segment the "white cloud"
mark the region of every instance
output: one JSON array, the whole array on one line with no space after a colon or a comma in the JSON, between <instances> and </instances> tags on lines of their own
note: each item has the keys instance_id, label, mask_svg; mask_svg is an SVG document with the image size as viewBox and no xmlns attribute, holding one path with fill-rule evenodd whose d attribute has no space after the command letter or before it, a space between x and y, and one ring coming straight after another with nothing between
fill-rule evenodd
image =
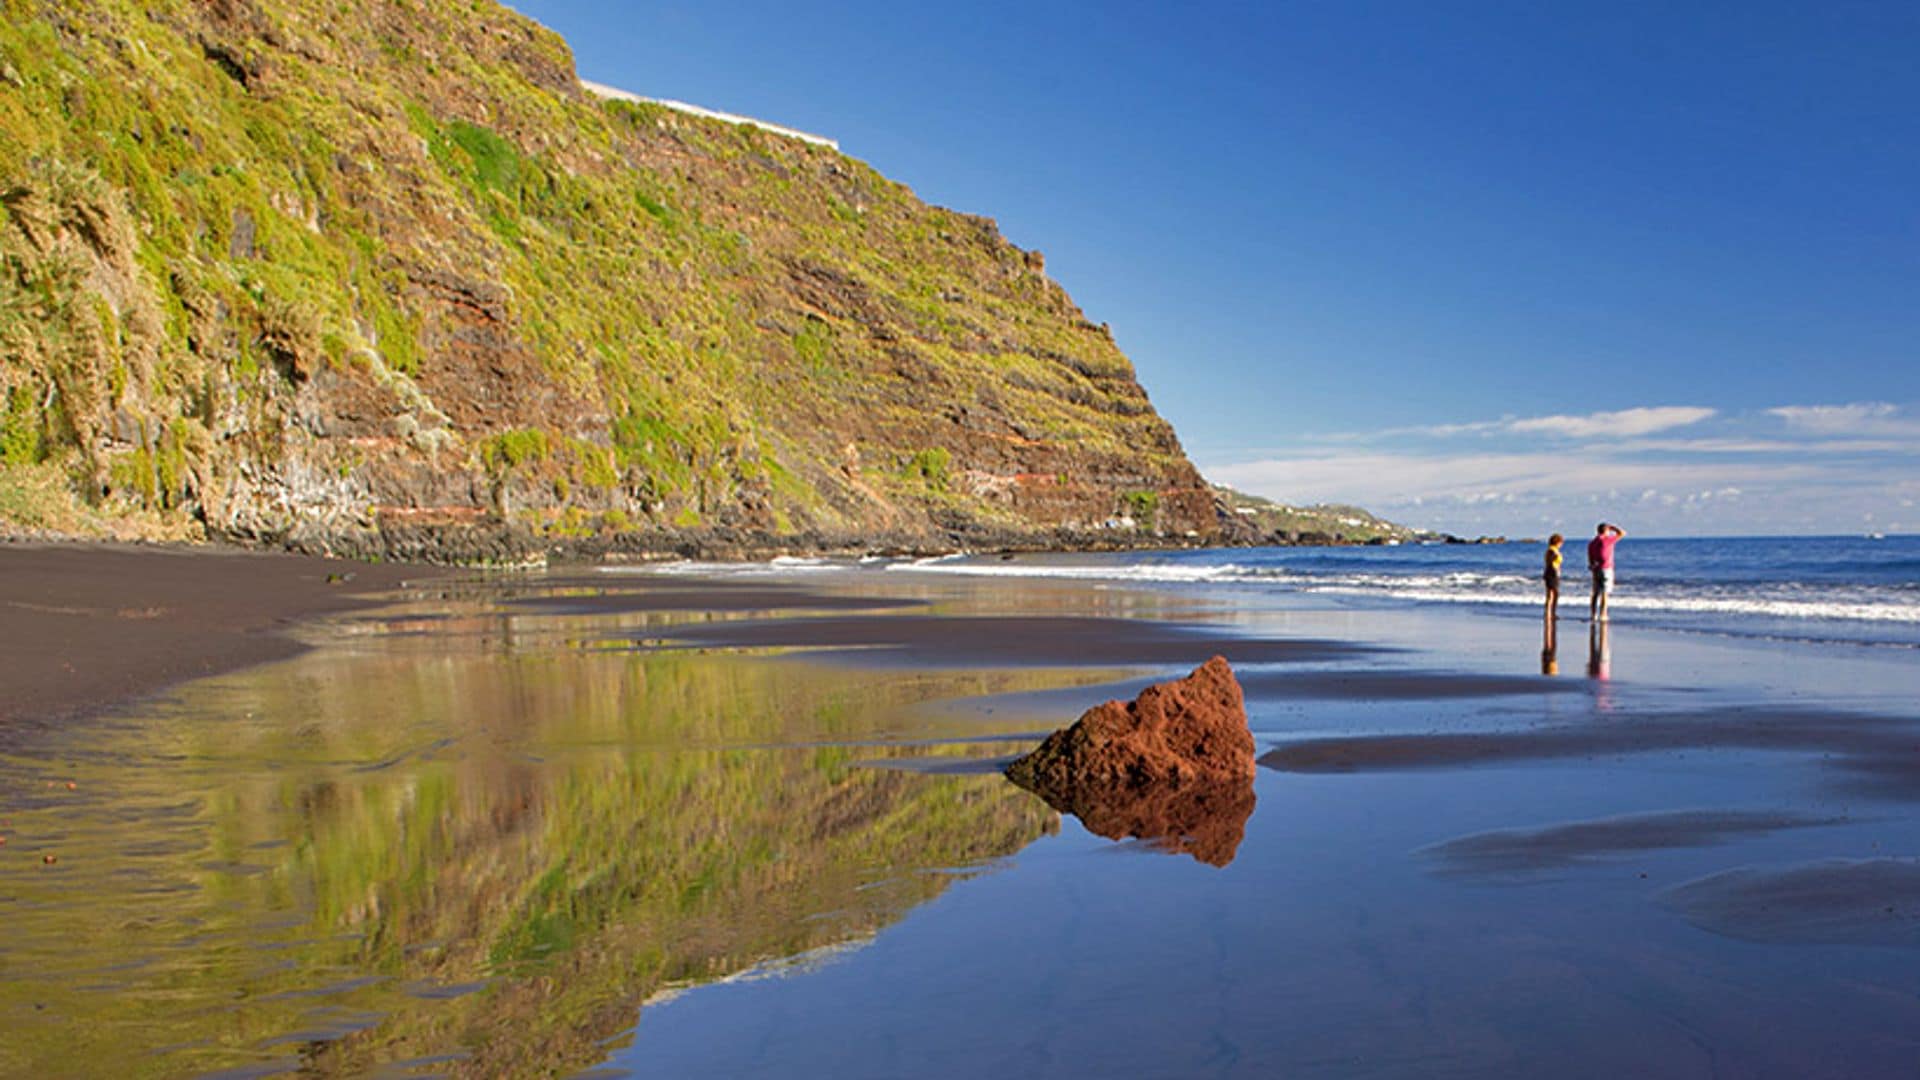
<instances>
[{"instance_id":1,"label":"white cloud","mask_svg":"<svg viewBox=\"0 0 1920 1080\"><path fill-rule=\"evenodd\" d=\"M1681 454L1872 454L1912 450L1911 444L1901 440L1836 438L1817 440L1766 439L1720 437L1712 438L1632 439L1614 443L1614 448L1624 452L1655 452Z\"/></svg>"},{"instance_id":2,"label":"white cloud","mask_svg":"<svg viewBox=\"0 0 1920 1080\"><path fill-rule=\"evenodd\" d=\"M1906 412L1896 405L1884 402L1859 402L1839 405L1791 405L1767 409L1767 413L1784 421L1790 430L1810 435L1862 437L1867 436L1920 437L1920 418Z\"/></svg>"},{"instance_id":3,"label":"white cloud","mask_svg":"<svg viewBox=\"0 0 1920 1080\"><path fill-rule=\"evenodd\" d=\"M1639 436L1694 424L1718 415L1717 409L1697 406L1653 406L1579 415L1554 415L1531 417L1507 416L1494 420L1399 428L1365 434L1348 434L1330 437L1332 441L1356 441L1408 435L1445 438L1466 435L1520 434L1557 436L1571 438L1613 438Z\"/></svg>"},{"instance_id":4,"label":"white cloud","mask_svg":"<svg viewBox=\"0 0 1920 1080\"><path fill-rule=\"evenodd\" d=\"M1365 505L1405 505L1415 494L1425 499L1486 502L1491 496L1514 500L1548 501L1587 496L1609 497L1619 492L1720 490L1730 488L1753 490L1788 481L1812 482L1836 479L1828 471L1809 463L1728 463L1717 461L1629 461L1583 454L1545 452L1437 455L1410 453L1376 452L1334 455L1318 454L1209 467L1208 476L1233 486L1293 502L1350 501Z\"/></svg>"},{"instance_id":5,"label":"white cloud","mask_svg":"<svg viewBox=\"0 0 1920 1080\"><path fill-rule=\"evenodd\" d=\"M1895 415L1897 408L1890 403L1878 402L1866 402L1841 405L1807 405L1785 406L1768 409L1768 413L1786 420L1790 426L1810 430L1828 432L1850 432L1856 424Z\"/></svg>"},{"instance_id":6,"label":"white cloud","mask_svg":"<svg viewBox=\"0 0 1920 1080\"><path fill-rule=\"evenodd\" d=\"M1500 420L1427 426L1398 429L1394 429L1386 434L1413 434L1440 437L1448 437L1465 434L1478 434L1491 433L1505 430L1506 426L1514 422L1516 418L1507 417Z\"/></svg>"},{"instance_id":7,"label":"white cloud","mask_svg":"<svg viewBox=\"0 0 1920 1080\"><path fill-rule=\"evenodd\" d=\"M1505 430L1517 433L1537 433L1579 438L1634 437L1691 425L1718 415L1716 409L1696 406L1636 407L1619 411L1593 413L1581 416L1558 415L1512 420L1504 425Z\"/></svg>"},{"instance_id":8,"label":"white cloud","mask_svg":"<svg viewBox=\"0 0 1920 1080\"><path fill-rule=\"evenodd\" d=\"M1416 525L1452 531L1530 535L1588 517L1632 516L1640 533L1715 534L1851 531L1920 494L1920 408L1870 402L1845 405L1797 405L1731 415L1706 406L1659 406L1577 415L1541 416L1323 437L1282 449L1247 452L1240 462L1210 461L1207 475L1243 490L1293 503L1352 502ZM1701 432L1662 434L1710 420L1716 421ZM1468 441L1434 441L1460 435L1479 436Z\"/></svg>"},{"instance_id":9,"label":"white cloud","mask_svg":"<svg viewBox=\"0 0 1920 1080\"><path fill-rule=\"evenodd\" d=\"M1913 485L1885 462L1863 463L1829 456L1745 461L1718 455L1653 459L1591 447L1575 450L1471 454L1439 454L1393 451L1338 453L1324 450L1206 468L1207 476L1240 489L1292 503L1351 502L1414 525L1464 533L1535 534L1593 518L1632 517L1638 533L1718 534L1851 531L1868 511L1885 508L1913 493Z\"/></svg>"}]
</instances>

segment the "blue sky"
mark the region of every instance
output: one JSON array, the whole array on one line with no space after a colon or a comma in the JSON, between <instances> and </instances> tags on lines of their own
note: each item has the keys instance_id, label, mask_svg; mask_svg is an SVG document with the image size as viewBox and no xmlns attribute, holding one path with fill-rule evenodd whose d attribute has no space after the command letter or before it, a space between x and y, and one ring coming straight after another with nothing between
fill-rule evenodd
<instances>
[{"instance_id":1,"label":"blue sky","mask_svg":"<svg viewBox=\"0 0 1920 1080\"><path fill-rule=\"evenodd\" d=\"M1209 477L1290 502L1353 501L1406 522L1455 531L1532 534L1613 517L1641 534L1920 531L1920 8L1919 4L1615 3L865 4L521 2L513 5L568 37L583 77L823 133L931 202L996 218L1011 241L1046 252L1049 271L1096 321L1109 321L1156 404Z\"/></svg>"}]
</instances>

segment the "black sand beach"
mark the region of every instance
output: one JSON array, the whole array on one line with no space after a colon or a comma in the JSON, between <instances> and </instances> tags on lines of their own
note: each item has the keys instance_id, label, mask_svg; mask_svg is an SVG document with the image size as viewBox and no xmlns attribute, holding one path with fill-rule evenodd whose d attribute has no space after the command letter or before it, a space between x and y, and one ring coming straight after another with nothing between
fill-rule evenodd
<instances>
[{"instance_id":1,"label":"black sand beach","mask_svg":"<svg viewBox=\"0 0 1920 1080\"><path fill-rule=\"evenodd\" d=\"M1252 611L1205 590L1137 591L1076 584L928 579L852 569L803 575L652 575L584 569L454 577L359 608L419 572L223 553L4 548L19 684L0 767L0 961L0 1074L427 1073L511 1077L591 1070L657 1076L1906 1075L1920 1060L1920 982L1912 970L1920 733L1900 655L1701 640L1616 624L1607 679L1539 676L1530 621L1295 602ZM997 765L1089 707L1191 667L1218 651L1238 668L1263 766L1249 795L1216 803L1178 798L1065 818L997 775ZM1148 821L1176 822L1171 838L1137 835Z\"/></svg>"},{"instance_id":2,"label":"black sand beach","mask_svg":"<svg viewBox=\"0 0 1920 1080\"><path fill-rule=\"evenodd\" d=\"M446 573L431 567L375 564L219 548L0 543L0 664L0 724L50 720L127 700L181 681L294 655L303 647L281 632L302 620L369 607L368 596Z\"/></svg>"}]
</instances>

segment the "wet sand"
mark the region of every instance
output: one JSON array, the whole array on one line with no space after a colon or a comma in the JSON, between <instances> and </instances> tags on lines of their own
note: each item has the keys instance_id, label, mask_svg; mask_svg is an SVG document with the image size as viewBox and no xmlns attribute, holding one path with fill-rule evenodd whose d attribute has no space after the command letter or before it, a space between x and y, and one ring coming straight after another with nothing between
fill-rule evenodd
<instances>
[{"instance_id":1,"label":"wet sand","mask_svg":"<svg viewBox=\"0 0 1920 1080\"><path fill-rule=\"evenodd\" d=\"M1278 771L1306 773L1449 769L1573 758L1604 758L1688 750L1716 751L1739 750L1788 751L1809 755L1835 774L1834 783L1843 791L1889 798L1920 799L1920 717L1892 713L1864 714L1838 709L1748 706L1644 714L1534 730L1335 737L1295 741L1262 754L1259 764Z\"/></svg>"},{"instance_id":2,"label":"wet sand","mask_svg":"<svg viewBox=\"0 0 1920 1080\"><path fill-rule=\"evenodd\" d=\"M1147 665L1196 666L1218 653L1236 664L1324 661L1362 655L1376 650L1364 645L1307 638L1268 638L1222 633L1205 626L1140 619L1073 616L992 616L851 616L716 623L674 628L667 639L681 644L730 648L803 648L865 663L890 662L937 666L998 665Z\"/></svg>"},{"instance_id":3,"label":"wet sand","mask_svg":"<svg viewBox=\"0 0 1920 1080\"><path fill-rule=\"evenodd\" d=\"M53 699L52 716L218 667L228 674L23 740L0 758L0 902L13 897L0 974L0 1017L19 1038L0 1049L0 1074L151 1054L168 1069L353 1074L434 1067L462 1075L538 1075L594 1069L672 1076L897 1075L1229 1075L1907 1075L1920 1056L1920 978L1906 961L1920 938L1920 721L1905 695L1861 695L1853 667L1904 686L1898 663L1616 630L1615 680L1536 676L1537 632L1527 620L1297 608L1263 615L1203 597L911 579L901 575L646 577L584 569L452 579L389 610L300 633L321 646L287 663L237 670L299 649L288 620L343 611L419 572L227 553L0 548L7 638L92 669L169 656L181 673L100 675L98 696ZM1218 653L1238 664L1264 767L1246 792L1053 809L996 775L1009 756L1086 709Z\"/></svg>"},{"instance_id":4,"label":"wet sand","mask_svg":"<svg viewBox=\"0 0 1920 1080\"><path fill-rule=\"evenodd\" d=\"M1673 888L1663 897L1664 903L1700 928L1740 940L1796 944L1839 944L1920 947L1920 860L1909 858L1827 859L1794 865L1741 867L1708 876Z\"/></svg>"},{"instance_id":5,"label":"wet sand","mask_svg":"<svg viewBox=\"0 0 1920 1080\"><path fill-rule=\"evenodd\" d=\"M371 606L373 595L445 573L430 567L374 564L232 549L106 545L0 544L0 661L0 723L54 722L155 692L181 681L296 655L304 646L282 632L302 620Z\"/></svg>"},{"instance_id":6,"label":"wet sand","mask_svg":"<svg viewBox=\"0 0 1920 1080\"><path fill-rule=\"evenodd\" d=\"M1824 818L1772 811L1677 811L1630 815L1527 829L1501 829L1458 838L1427 848L1424 853L1440 862L1448 872L1464 875L1533 873L1554 870L1606 857L1668 849L1709 846L1790 829L1845 823L1845 818Z\"/></svg>"},{"instance_id":7,"label":"wet sand","mask_svg":"<svg viewBox=\"0 0 1920 1080\"><path fill-rule=\"evenodd\" d=\"M1257 672L1243 675L1240 680L1247 694L1276 699L1370 701L1432 701L1485 698L1537 694L1579 694L1588 692L1583 683L1533 676L1488 675L1448 670L1395 670L1280 672Z\"/></svg>"},{"instance_id":8,"label":"wet sand","mask_svg":"<svg viewBox=\"0 0 1920 1080\"><path fill-rule=\"evenodd\" d=\"M806 590L800 587L714 580L691 584L672 579L650 579L591 573L546 576L539 580L540 595L515 597L507 601L508 606L542 614L591 616L654 612L738 613L783 610L879 610L924 607L927 601L907 597Z\"/></svg>"}]
</instances>

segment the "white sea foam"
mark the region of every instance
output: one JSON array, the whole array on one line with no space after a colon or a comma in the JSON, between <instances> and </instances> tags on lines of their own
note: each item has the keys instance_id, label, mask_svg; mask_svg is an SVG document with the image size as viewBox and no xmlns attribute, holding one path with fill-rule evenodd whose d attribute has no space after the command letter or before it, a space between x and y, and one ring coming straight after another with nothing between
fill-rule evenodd
<instances>
[{"instance_id":1,"label":"white sea foam","mask_svg":"<svg viewBox=\"0 0 1920 1080\"><path fill-rule=\"evenodd\" d=\"M765 562L735 563L686 560L652 563L601 566L599 572L618 575L725 577L784 576L842 568L847 564L825 559L782 556Z\"/></svg>"},{"instance_id":2,"label":"white sea foam","mask_svg":"<svg viewBox=\"0 0 1920 1080\"><path fill-rule=\"evenodd\" d=\"M1539 605L1541 598L1538 577L1508 570L1414 569L1396 574L1368 568L1279 567L1250 561L1220 562L1024 559L1005 560L979 556L952 555L914 559L862 558L858 560L785 556L759 563L721 563L691 560L602 569L610 573L738 577L803 575L827 571L949 575L990 578L1053 579L1147 585L1250 586L1323 595L1369 597L1410 602L1514 607ZM1625 581L1611 602L1618 611L1681 617L1866 623L1883 626L1920 625L1920 599L1911 588L1776 582L1748 585L1703 583L1697 586ZM1576 608L1586 600L1585 575L1572 574L1563 590L1563 603Z\"/></svg>"},{"instance_id":3,"label":"white sea foam","mask_svg":"<svg viewBox=\"0 0 1920 1080\"><path fill-rule=\"evenodd\" d=\"M1298 577L1287 570L1230 564L1209 566L1160 563L1140 564L1054 564L1007 562L980 562L976 556L950 555L894 562L885 567L887 571L989 577L1060 579L1128 582L1195 583L1214 582L1270 582Z\"/></svg>"},{"instance_id":4,"label":"white sea foam","mask_svg":"<svg viewBox=\"0 0 1920 1080\"><path fill-rule=\"evenodd\" d=\"M829 559L817 557L779 556L771 559L768 565L777 570L794 571L804 571L834 569L844 564Z\"/></svg>"},{"instance_id":5,"label":"white sea foam","mask_svg":"<svg viewBox=\"0 0 1920 1080\"><path fill-rule=\"evenodd\" d=\"M1920 604L1838 596L1816 599L1796 599L1760 596L1740 597L1615 592L1609 602L1614 610L1729 615L1785 619L1842 620L1920 624ZM1301 591L1331 595L1388 596L1396 599L1435 603L1459 603L1538 606L1543 600L1539 591L1449 590L1331 580L1306 586ZM1562 604L1577 606L1586 601L1585 589L1563 589Z\"/></svg>"},{"instance_id":6,"label":"white sea foam","mask_svg":"<svg viewBox=\"0 0 1920 1080\"><path fill-rule=\"evenodd\" d=\"M1170 563L1119 564L1003 563L980 562L971 556L946 556L893 563L885 568L890 571L993 577L1113 581L1117 582L1259 584L1293 586L1307 591L1324 585L1374 590L1389 590L1524 586L1535 580L1516 574L1464 572L1402 575L1374 574L1319 575L1277 567L1264 567L1235 563L1211 565L1186 565Z\"/></svg>"},{"instance_id":7,"label":"white sea foam","mask_svg":"<svg viewBox=\"0 0 1920 1080\"><path fill-rule=\"evenodd\" d=\"M1256 584L1327 595L1373 596L1420 602L1517 606L1541 603L1539 579L1523 574L1467 571L1393 574L1379 573L1314 573L1236 563L1188 565L1170 563L1090 564L1036 562L984 562L969 556L947 556L889 563L888 571L992 577L1181 584ZM1920 623L1920 605L1903 597L1894 599L1856 589L1802 589L1811 595L1787 596L1770 594L1730 595L1712 592L1616 592L1611 603L1617 610L1754 617L1796 620L1848 620L1881 623ZM1575 575L1563 590L1563 604L1585 602L1584 577ZM1773 593L1795 590L1793 585L1771 586Z\"/></svg>"}]
</instances>

